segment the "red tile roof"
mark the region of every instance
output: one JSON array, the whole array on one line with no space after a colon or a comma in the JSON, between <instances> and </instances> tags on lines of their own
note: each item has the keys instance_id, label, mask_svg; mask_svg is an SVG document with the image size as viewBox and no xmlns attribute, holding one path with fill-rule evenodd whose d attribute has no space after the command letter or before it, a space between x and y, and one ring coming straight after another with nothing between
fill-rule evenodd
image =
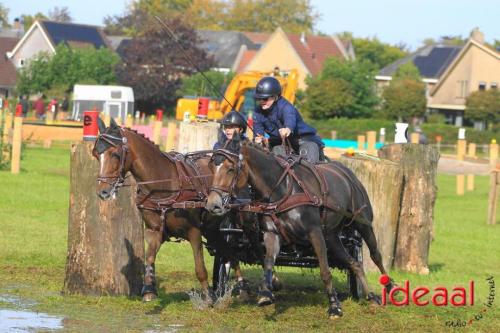
<instances>
[{"instance_id":1,"label":"red tile roof","mask_svg":"<svg viewBox=\"0 0 500 333\"><path fill-rule=\"evenodd\" d=\"M243 54L236 70L237 73L241 73L254 57L258 50L246 50Z\"/></svg>"},{"instance_id":2,"label":"red tile roof","mask_svg":"<svg viewBox=\"0 0 500 333\"><path fill-rule=\"evenodd\" d=\"M11 87L15 86L16 82L16 70L14 65L11 61L6 58L6 52L12 51L19 40L18 38L0 37L0 86L7 87Z\"/></svg>"},{"instance_id":3,"label":"red tile roof","mask_svg":"<svg viewBox=\"0 0 500 333\"><path fill-rule=\"evenodd\" d=\"M287 36L297 53L313 76L320 72L326 59L329 57L334 57L343 58L342 53L333 39L328 36L317 36L309 35L305 36L305 43L302 42L300 34L287 34Z\"/></svg>"}]
</instances>

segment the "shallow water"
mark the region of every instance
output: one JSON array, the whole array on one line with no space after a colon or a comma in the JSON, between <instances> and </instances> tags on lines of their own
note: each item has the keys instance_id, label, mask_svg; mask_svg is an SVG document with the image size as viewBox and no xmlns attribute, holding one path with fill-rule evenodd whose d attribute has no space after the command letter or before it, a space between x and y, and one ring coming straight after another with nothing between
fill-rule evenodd
<instances>
[{"instance_id":1,"label":"shallow water","mask_svg":"<svg viewBox=\"0 0 500 333\"><path fill-rule=\"evenodd\" d=\"M5 310L0 310L0 332L18 333L19 332L33 332L39 330L54 330L63 328L62 322L64 318L60 317L50 316L46 314L27 311Z\"/></svg>"}]
</instances>

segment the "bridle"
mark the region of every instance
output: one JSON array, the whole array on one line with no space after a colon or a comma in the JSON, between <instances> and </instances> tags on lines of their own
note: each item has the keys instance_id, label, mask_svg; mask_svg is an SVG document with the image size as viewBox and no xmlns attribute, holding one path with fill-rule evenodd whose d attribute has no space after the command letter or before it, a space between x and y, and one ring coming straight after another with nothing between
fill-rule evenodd
<instances>
[{"instance_id":1,"label":"bridle","mask_svg":"<svg viewBox=\"0 0 500 333\"><path fill-rule=\"evenodd\" d=\"M102 182L111 185L110 196L114 195L120 187L129 186L125 184L125 179L128 178L124 176L125 162L128 150L127 143L127 138L123 134L122 128L120 129L121 137L114 136L110 134L104 133L100 134L97 139L94 145L94 150L97 151L96 147L100 139L104 141L110 145L116 148L122 148L118 150L120 152L118 157L120 161L120 165L118 170L117 175L110 176L104 175L99 175L97 178L98 182Z\"/></svg>"},{"instance_id":2,"label":"bridle","mask_svg":"<svg viewBox=\"0 0 500 333\"><path fill-rule=\"evenodd\" d=\"M235 197L236 188L238 181L239 176L241 172L243 165L243 156L240 154L234 153L226 149L219 149L213 152L211 160L214 161L214 157L222 155L235 166L235 174L232 179L230 185L227 187L217 186L213 184L210 190L215 192L221 197L222 201L223 207L227 207L231 199Z\"/></svg>"}]
</instances>

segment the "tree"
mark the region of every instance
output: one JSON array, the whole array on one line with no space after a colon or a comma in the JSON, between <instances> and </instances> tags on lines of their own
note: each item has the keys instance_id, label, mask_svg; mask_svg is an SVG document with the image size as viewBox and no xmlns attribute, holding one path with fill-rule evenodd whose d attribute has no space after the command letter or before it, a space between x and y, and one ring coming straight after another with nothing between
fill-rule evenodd
<instances>
[{"instance_id":1,"label":"tree","mask_svg":"<svg viewBox=\"0 0 500 333\"><path fill-rule=\"evenodd\" d=\"M167 33L156 26L151 26L143 35L134 37L124 51L123 61L117 70L119 81L133 87L136 100L141 100L142 106L146 108L151 107L165 107L169 105L173 105L177 96L176 92L180 89L182 77L194 74L197 70L191 63L195 63L200 70L206 70L211 67L213 63L203 50L196 47L199 43L198 37L193 29L184 24L178 19L167 20L169 26L175 29L176 38L182 46L191 62L186 61L186 56L179 50L178 46Z\"/></svg>"},{"instance_id":2,"label":"tree","mask_svg":"<svg viewBox=\"0 0 500 333\"><path fill-rule=\"evenodd\" d=\"M352 41L357 58L367 60L376 66L377 69L380 69L407 55L407 52L395 46L381 42L378 38L374 37L375 38L353 38Z\"/></svg>"},{"instance_id":3,"label":"tree","mask_svg":"<svg viewBox=\"0 0 500 333\"><path fill-rule=\"evenodd\" d=\"M10 10L1 3L0 4L0 26L4 28L9 28L10 26L8 17L9 11Z\"/></svg>"},{"instance_id":4,"label":"tree","mask_svg":"<svg viewBox=\"0 0 500 333\"><path fill-rule=\"evenodd\" d=\"M54 9L53 10L49 10L48 16L50 20L60 22L71 22L72 20L68 7L54 7Z\"/></svg>"},{"instance_id":5,"label":"tree","mask_svg":"<svg viewBox=\"0 0 500 333\"><path fill-rule=\"evenodd\" d=\"M414 117L420 117L424 115L426 108L425 85L422 81L415 66L411 63L401 66L395 74L389 86L385 88L382 94L383 100L383 107L380 114L385 118L389 119L409 121Z\"/></svg>"},{"instance_id":6,"label":"tree","mask_svg":"<svg viewBox=\"0 0 500 333\"><path fill-rule=\"evenodd\" d=\"M214 89L200 73L189 76L183 78L181 86L177 93L180 96L208 96L218 98L220 98L220 93L224 94L228 84L229 84L234 76L234 72L227 73L223 73L215 70L211 70L203 73L212 83L219 91L214 91Z\"/></svg>"},{"instance_id":7,"label":"tree","mask_svg":"<svg viewBox=\"0 0 500 333\"><path fill-rule=\"evenodd\" d=\"M118 34L123 33L134 36L148 29L150 23L157 24L151 21L152 14L172 19L179 18L197 29L253 31L271 32L279 26L286 31L295 33L312 32L319 15L314 12L309 0L238 0L234 1L216 0L137 0L127 12L120 16L106 17L104 21L106 33Z\"/></svg>"},{"instance_id":8,"label":"tree","mask_svg":"<svg viewBox=\"0 0 500 333\"><path fill-rule=\"evenodd\" d=\"M468 118L479 121L484 121L491 124L498 124L500 121L500 91L496 89L491 89L484 91L476 91L470 94L466 101L466 107L464 115Z\"/></svg>"},{"instance_id":9,"label":"tree","mask_svg":"<svg viewBox=\"0 0 500 333\"><path fill-rule=\"evenodd\" d=\"M354 102L354 96L351 85L343 79L327 79L314 81L308 86L307 93L307 97L304 102L303 107L304 113L310 117L316 119L325 119L337 117L346 117L350 114L350 109Z\"/></svg>"},{"instance_id":10,"label":"tree","mask_svg":"<svg viewBox=\"0 0 500 333\"><path fill-rule=\"evenodd\" d=\"M56 47L56 54L40 53L35 59L29 61L27 65L18 71L17 91L21 94L30 94L49 91L49 89L70 91L75 83L92 82L96 84L110 84L116 82L115 71L115 67L119 60L117 55L108 49L104 48L97 50L91 47L80 49L72 49L62 43Z\"/></svg>"},{"instance_id":11,"label":"tree","mask_svg":"<svg viewBox=\"0 0 500 333\"><path fill-rule=\"evenodd\" d=\"M370 62L362 60L348 61L343 61L333 57L327 59L321 72L316 78L308 79L308 88L306 91L304 106L306 112L313 118L320 119L331 116L342 116L351 118L366 117L371 117L373 110L378 103L378 98L375 92L374 67ZM326 87L332 90L327 91Z\"/></svg>"},{"instance_id":12,"label":"tree","mask_svg":"<svg viewBox=\"0 0 500 333\"><path fill-rule=\"evenodd\" d=\"M21 15L21 21L23 22L24 26L24 30L27 31L35 21L36 20L46 20L49 18L40 12L39 12L34 15Z\"/></svg>"}]
</instances>

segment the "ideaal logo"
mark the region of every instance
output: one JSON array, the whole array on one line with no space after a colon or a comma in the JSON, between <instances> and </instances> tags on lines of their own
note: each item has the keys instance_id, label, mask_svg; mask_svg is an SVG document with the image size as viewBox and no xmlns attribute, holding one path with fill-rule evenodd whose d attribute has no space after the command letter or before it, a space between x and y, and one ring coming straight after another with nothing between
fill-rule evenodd
<instances>
[{"instance_id":1,"label":"ideaal logo","mask_svg":"<svg viewBox=\"0 0 500 333\"><path fill-rule=\"evenodd\" d=\"M406 306L410 304L410 301L417 306L426 306L430 304L434 306L474 306L474 288L475 284L473 280L469 281L468 287L457 286L450 291L444 287L436 287L431 292L431 288L425 286L421 286L411 289L410 282L406 280L403 287L394 287L388 292L386 287L391 281L387 275L382 275L379 279L380 284L383 286L382 291L382 304L386 306L388 302L393 305L398 306ZM445 322L446 326L453 327L464 327L482 319L485 312L493 306L495 295L495 283L493 277L491 276L486 279L489 287L489 294L482 310L468 320L450 320ZM394 297L396 293L403 293L403 299L398 301Z\"/></svg>"}]
</instances>

